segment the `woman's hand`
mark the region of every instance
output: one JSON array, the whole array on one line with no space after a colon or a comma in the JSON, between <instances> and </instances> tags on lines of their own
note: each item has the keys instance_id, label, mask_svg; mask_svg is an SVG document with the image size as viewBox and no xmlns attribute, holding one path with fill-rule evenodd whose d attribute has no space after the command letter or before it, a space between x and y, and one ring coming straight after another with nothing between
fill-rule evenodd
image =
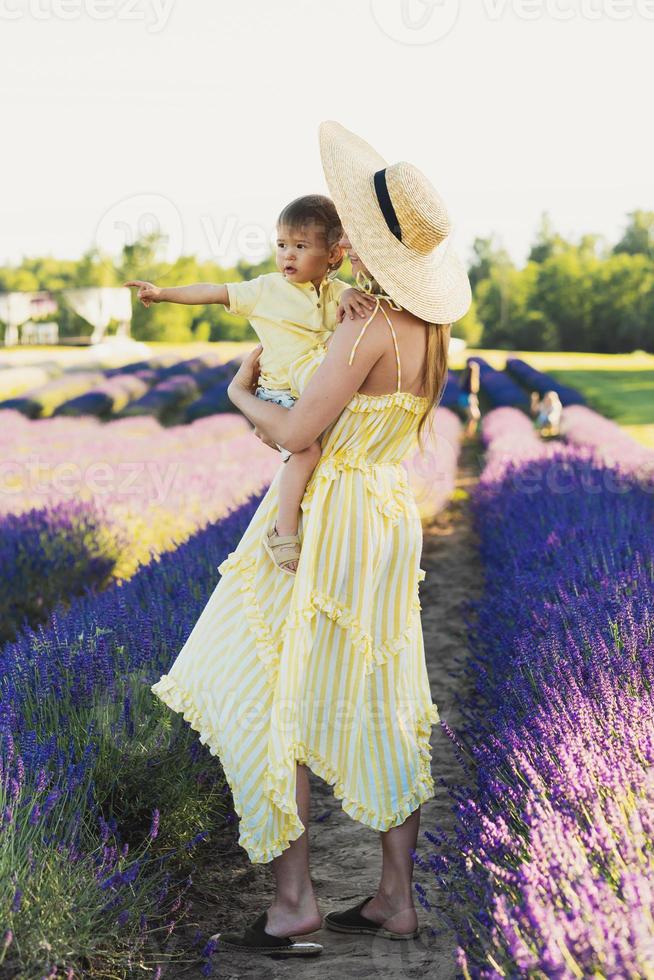
<instances>
[{"instance_id":1,"label":"woman's hand","mask_svg":"<svg viewBox=\"0 0 654 980\"><path fill-rule=\"evenodd\" d=\"M377 302L373 296L358 289L352 287L345 290L341 296L339 305L337 311L337 320L340 324L347 315L351 320L358 316L363 317L370 314L376 306Z\"/></svg>"},{"instance_id":2,"label":"woman's hand","mask_svg":"<svg viewBox=\"0 0 654 980\"><path fill-rule=\"evenodd\" d=\"M263 443L276 450L278 449L277 443L273 440L267 438L261 429L255 426L253 431L255 436L257 436Z\"/></svg>"},{"instance_id":3,"label":"woman's hand","mask_svg":"<svg viewBox=\"0 0 654 980\"><path fill-rule=\"evenodd\" d=\"M140 280L129 280L122 285L127 286L134 286L138 287L137 299L141 301L146 308L150 306L152 302L157 303L163 301L161 297L162 289L149 282Z\"/></svg>"},{"instance_id":4,"label":"woman's hand","mask_svg":"<svg viewBox=\"0 0 654 980\"><path fill-rule=\"evenodd\" d=\"M255 348L246 355L229 385L227 391L228 397L233 401L230 392L233 393L239 388L254 394L257 386L260 372L259 365L259 359L263 348L259 343Z\"/></svg>"}]
</instances>

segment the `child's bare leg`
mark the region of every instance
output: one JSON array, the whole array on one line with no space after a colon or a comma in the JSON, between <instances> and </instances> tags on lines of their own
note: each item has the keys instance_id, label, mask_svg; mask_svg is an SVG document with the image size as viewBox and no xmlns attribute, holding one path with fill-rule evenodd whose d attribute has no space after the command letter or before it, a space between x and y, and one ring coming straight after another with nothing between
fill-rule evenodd
<instances>
[{"instance_id":1,"label":"child's bare leg","mask_svg":"<svg viewBox=\"0 0 654 980\"><path fill-rule=\"evenodd\" d=\"M277 530L280 535L297 533L300 507L308 482L321 456L321 450L320 443L316 440L313 444L301 451L292 454L285 464L280 480L278 512L277 521Z\"/></svg>"},{"instance_id":2,"label":"child's bare leg","mask_svg":"<svg viewBox=\"0 0 654 980\"><path fill-rule=\"evenodd\" d=\"M299 452L293 453L284 465L284 469L280 479L278 513L276 524L278 535L297 534L300 506L308 482L321 456L321 449L319 441L315 441L312 445ZM294 570L292 565L288 565L290 570Z\"/></svg>"}]
</instances>

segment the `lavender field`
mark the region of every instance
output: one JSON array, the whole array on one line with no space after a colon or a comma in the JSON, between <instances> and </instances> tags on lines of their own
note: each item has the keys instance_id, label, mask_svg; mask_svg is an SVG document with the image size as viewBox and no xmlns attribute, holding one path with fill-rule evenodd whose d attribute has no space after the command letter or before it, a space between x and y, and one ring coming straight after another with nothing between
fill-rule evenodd
<instances>
[{"instance_id":1,"label":"lavender field","mask_svg":"<svg viewBox=\"0 0 654 980\"><path fill-rule=\"evenodd\" d=\"M0 977L117 976L131 963L155 976L169 958L168 941L189 911L185 896L195 852L218 824L234 818L222 772L183 722L153 698L148 688L177 654L218 580L217 567L236 544L280 464L278 454L254 436L248 420L217 402L162 426L160 401L117 417L96 412L100 397L129 390L123 379L138 378L132 394L153 381L142 364L95 372L76 372L70 383L66 373L0 405L0 451L3 463L0 521L1 696L0 707L0 904L3 926L0 950ZM425 520L445 505L453 485L461 426L451 410L441 407L424 452L406 460L407 473ZM207 370L202 361L167 357L165 368L172 380ZM12 391L34 380L36 368L17 369ZM202 937L194 953L202 960ZM173 386L166 397L176 400L178 392Z\"/></svg>"},{"instance_id":2,"label":"lavender field","mask_svg":"<svg viewBox=\"0 0 654 980\"><path fill-rule=\"evenodd\" d=\"M236 818L220 766L181 719L152 697L149 688L179 651L218 580L217 566L236 545L280 464L278 454L255 437L247 420L216 402L197 416L179 405L177 384L165 388L179 416L162 420L160 399L131 414L32 414L26 404L0 407L0 449L4 466L0 504L0 910L0 978L59 978L175 975L180 954L205 975L222 975L219 953L200 929L189 942L190 892L195 864L209 860L217 832ZM484 414L477 449L482 464L479 479L465 496L478 537L484 576L481 598L464 609L470 656L461 730L437 733L453 741L466 780L447 786L456 820L456 832L425 826L417 854L417 894L433 929L451 928L458 937L458 974L473 977L637 977L654 975L652 873L654 722L652 691L654 560L654 453L571 394L557 439L542 439L526 409L531 376L523 367L505 371L484 362L481 373ZM452 502L463 435L454 402L443 400L424 450L404 462L425 528ZM93 379L91 402L130 387ZM444 922L436 912L436 894L449 896ZM152 369L122 367L121 379ZM197 362L186 374L215 370ZM183 931L182 955L174 940Z\"/></svg>"},{"instance_id":3,"label":"lavender field","mask_svg":"<svg viewBox=\"0 0 654 980\"><path fill-rule=\"evenodd\" d=\"M464 706L468 722L461 732L448 732L476 789L449 787L457 818L454 836L434 827L424 834L432 849L417 858L423 873L418 893L431 913L435 890L446 889L453 902L447 919L459 932L458 966L464 977L648 977L654 972L653 833L654 703L652 699L654 616L654 453L646 454L613 424L587 409L573 404L564 414L565 442L543 444L522 412L510 406L493 409L482 422L485 464L471 501L485 572L481 598L466 608L470 649L471 691Z\"/></svg>"}]
</instances>

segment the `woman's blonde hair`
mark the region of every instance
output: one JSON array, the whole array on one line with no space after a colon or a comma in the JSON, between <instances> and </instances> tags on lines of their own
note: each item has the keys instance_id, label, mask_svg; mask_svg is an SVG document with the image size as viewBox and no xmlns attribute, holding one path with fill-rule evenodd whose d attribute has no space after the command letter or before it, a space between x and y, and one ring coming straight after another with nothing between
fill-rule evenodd
<instances>
[{"instance_id":1,"label":"woman's blonde hair","mask_svg":"<svg viewBox=\"0 0 654 980\"><path fill-rule=\"evenodd\" d=\"M423 368L423 387L427 401L427 405L419 420L417 431L417 438L420 451L424 451L423 434L429 420L429 433L432 433L435 412L433 411L440 402L444 392L448 376L448 353L452 324L443 324L427 323L428 331L426 353ZM368 273L371 293L386 293L376 280Z\"/></svg>"},{"instance_id":2,"label":"woman's blonde hair","mask_svg":"<svg viewBox=\"0 0 654 980\"><path fill-rule=\"evenodd\" d=\"M417 431L417 435L420 451L424 452L424 445L422 439L427 420L430 420L429 431L431 433L435 414L434 410L442 398L448 378L448 353L452 324L439 324L429 323L427 326L428 332L426 354L423 369L423 386L425 395L428 400L426 408L419 420Z\"/></svg>"}]
</instances>

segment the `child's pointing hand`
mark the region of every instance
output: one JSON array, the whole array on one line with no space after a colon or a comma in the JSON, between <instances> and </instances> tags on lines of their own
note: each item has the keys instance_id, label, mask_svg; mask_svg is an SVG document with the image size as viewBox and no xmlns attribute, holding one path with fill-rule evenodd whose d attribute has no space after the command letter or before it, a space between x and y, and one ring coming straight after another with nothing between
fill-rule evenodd
<instances>
[{"instance_id":1,"label":"child's pointing hand","mask_svg":"<svg viewBox=\"0 0 654 980\"><path fill-rule=\"evenodd\" d=\"M137 299L141 301L146 308L150 306L152 302L156 303L161 301L161 288L147 281L135 280L129 280L122 285L127 286L134 286L138 287Z\"/></svg>"}]
</instances>

